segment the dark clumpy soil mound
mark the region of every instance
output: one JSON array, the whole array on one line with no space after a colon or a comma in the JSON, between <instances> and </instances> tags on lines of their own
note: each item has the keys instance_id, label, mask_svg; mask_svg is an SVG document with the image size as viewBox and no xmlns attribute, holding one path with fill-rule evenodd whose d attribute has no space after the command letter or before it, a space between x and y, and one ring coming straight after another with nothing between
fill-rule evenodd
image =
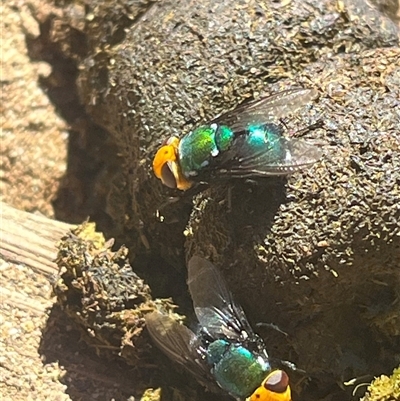
<instances>
[{"instance_id":1,"label":"dark clumpy soil mound","mask_svg":"<svg viewBox=\"0 0 400 401\"><path fill-rule=\"evenodd\" d=\"M58 256L56 261L60 269L59 276L54 285L54 291L61 307L81 327L84 335L89 336L86 340L96 345L98 352L113 355L122 355L129 362L139 367L141 355L145 359L147 338L143 343L143 329L145 325L144 316L148 313L158 309L161 313L170 314L178 319L180 317L172 312L175 307L170 300L152 299L150 288L133 270L128 259L128 250L124 246L114 253L111 249L114 241L105 242L103 235L95 232L94 223L85 223L65 236L60 242Z\"/></svg>"}]
</instances>

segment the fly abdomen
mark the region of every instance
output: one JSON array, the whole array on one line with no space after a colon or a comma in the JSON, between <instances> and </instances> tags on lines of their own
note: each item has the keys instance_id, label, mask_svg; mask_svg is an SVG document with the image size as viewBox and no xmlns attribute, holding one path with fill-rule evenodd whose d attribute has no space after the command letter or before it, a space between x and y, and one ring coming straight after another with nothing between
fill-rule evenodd
<instances>
[{"instance_id":1,"label":"fly abdomen","mask_svg":"<svg viewBox=\"0 0 400 401\"><path fill-rule=\"evenodd\" d=\"M229 149L231 146L235 137L234 133L229 127L224 125L218 126L216 124L212 124L216 126L217 126L215 137L215 141L218 148L220 152L223 152Z\"/></svg>"},{"instance_id":2,"label":"fly abdomen","mask_svg":"<svg viewBox=\"0 0 400 401\"><path fill-rule=\"evenodd\" d=\"M252 394L266 376L266 372L270 370L269 364L244 347L238 344L232 344L225 340L222 339L212 342L207 350L207 361L213 365L212 372L218 384L222 388L235 397L247 397Z\"/></svg>"}]
</instances>

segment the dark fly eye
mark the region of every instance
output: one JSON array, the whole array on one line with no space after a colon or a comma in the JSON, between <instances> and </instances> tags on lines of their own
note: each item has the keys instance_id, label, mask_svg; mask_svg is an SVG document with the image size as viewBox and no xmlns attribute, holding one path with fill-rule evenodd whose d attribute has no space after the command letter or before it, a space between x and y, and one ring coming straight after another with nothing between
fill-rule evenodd
<instances>
[{"instance_id":1,"label":"dark fly eye","mask_svg":"<svg viewBox=\"0 0 400 401\"><path fill-rule=\"evenodd\" d=\"M287 374L283 371L281 370L275 370L277 371L271 373L264 383L264 386L266 389L276 393L281 393L285 392L289 384L289 378Z\"/></svg>"},{"instance_id":2,"label":"dark fly eye","mask_svg":"<svg viewBox=\"0 0 400 401\"><path fill-rule=\"evenodd\" d=\"M162 180L164 184L165 185L171 188L175 188L177 187L177 183L175 177L173 173L169 167L168 163L166 163L162 166L161 173Z\"/></svg>"}]
</instances>

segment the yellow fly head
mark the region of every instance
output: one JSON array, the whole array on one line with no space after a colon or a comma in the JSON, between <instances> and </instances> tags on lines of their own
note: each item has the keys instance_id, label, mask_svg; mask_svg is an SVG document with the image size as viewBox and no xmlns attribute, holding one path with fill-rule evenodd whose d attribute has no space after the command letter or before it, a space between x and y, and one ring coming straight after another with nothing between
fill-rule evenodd
<instances>
[{"instance_id":1,"label":"yellow fly head","mask_svg":"<svg viewBox=\"0 0 400 401\"><path fill-rule=\"evenodd\" d=\"M181 190L185 190L191 187L192 184L186 179L182 173L179 163L178 154L179 138L175 137L171 137L157 152L153 161L153 169L154 173L163 183L165 185L171 188L177 188Z\"/></svg>"},{"instance_id":2,"label":"yellow fly head","mask_svg":"<svg viewBox=\"0 0 400 401\"><path fill-rule=\"evenodd\" d=\"M248 397L246 401L291 401L291 392L289 384L289 377L284 371L280 370L274 370L268 375L262 383L261 386L256 389L250 397Z\"/></svg>"}]
</instances>

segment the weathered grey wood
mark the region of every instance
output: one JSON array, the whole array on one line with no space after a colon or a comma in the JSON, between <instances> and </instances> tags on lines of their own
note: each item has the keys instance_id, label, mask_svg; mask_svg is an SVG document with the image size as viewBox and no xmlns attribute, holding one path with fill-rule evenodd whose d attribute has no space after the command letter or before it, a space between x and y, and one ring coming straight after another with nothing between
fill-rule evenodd
<instances>
[{"instance_id":1,"label":"weathered grey wood","mask_svg":"<svg viewBox=\"0 0 400 401\"><path fill-rule=\"evenodd\" d=\"M47 276L54 274L57 270L54 260L56 256L56 245L58 240L73 226L66 223L50 219L46 217L18 210L4 203L0 203L1 222L0 227L0 253L3 259L7 261L28 266L37 272Z\"/></svg>"}]
</instances>

